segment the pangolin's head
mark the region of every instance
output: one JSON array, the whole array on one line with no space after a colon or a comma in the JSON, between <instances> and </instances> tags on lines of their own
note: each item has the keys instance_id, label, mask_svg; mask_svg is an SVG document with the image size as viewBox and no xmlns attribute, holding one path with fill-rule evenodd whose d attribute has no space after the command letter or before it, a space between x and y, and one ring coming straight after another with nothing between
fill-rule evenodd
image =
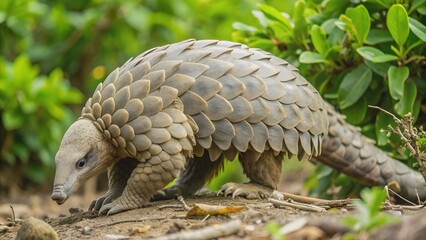
<instances>
[{"instance_id":1,"label":"pangolin's head","mask_svg":"<svg viewBox=\"0 0 426 240\"><path fill-rule=\"evenodd\" d=\"M113 147L96 127L91 120L85 119L84 118L75 122L66 132L62 140L60 148L55 157L56 169L54 184L51 198L59 204L64 203L74 190L76 190L79 185L90 177L93 176L107 168L115 158L112 151Z\"/></svg>"}]
</instances>

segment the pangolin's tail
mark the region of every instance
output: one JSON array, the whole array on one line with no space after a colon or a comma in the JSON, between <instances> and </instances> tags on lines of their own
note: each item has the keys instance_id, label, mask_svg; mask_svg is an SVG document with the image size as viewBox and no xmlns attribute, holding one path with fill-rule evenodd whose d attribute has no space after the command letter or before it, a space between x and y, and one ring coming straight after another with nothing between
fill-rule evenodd
<instances>
[{"instance_id":1,"label":"pangolin's tail","mask_svg":"<svg viewBox=\"0 0 426 240\"><path fill-rule=\"evenodd\" d=\"M385 185L395 180L400 185L400 193L403 197L413 201L417 201L417 194L421 200L426 200L426 185L424 180L420 173L411 169L402 163L392 158L386 153L374 145L373 141L363 136L356 128L345 121L343 116L336 112L330 105L328 110L329 124L329 134L323 138L322 154L316 158L318 161L330 166L335 169L355 178L370 186L377 185Z\"/></svg>"}]
</instances>

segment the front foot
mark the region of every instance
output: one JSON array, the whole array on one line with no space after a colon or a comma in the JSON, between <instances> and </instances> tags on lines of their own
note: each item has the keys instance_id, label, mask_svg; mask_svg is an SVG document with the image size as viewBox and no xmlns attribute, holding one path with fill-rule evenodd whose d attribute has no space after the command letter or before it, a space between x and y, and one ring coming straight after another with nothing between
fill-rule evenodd
<instances>
[{"instance_id":1,"label":"front foot","mask_svg":"<svg viewBox=\"0 0 426 240\"><path fill-rule=\"evenodd\" d=\"M183 190L180 186L176 185L174 185L170 187L165 189L159 190L155 195L151 197L150 201L171 200L170 199L178 198L176 197L180 196L183 196Z\"/></svg>"},{"instance_id":2,"label":"front foot","mask_svg":"<svg viewBox=\"0 0 426 240\"><path fill-rule=\"evenodd\" d=\"M218 195L222 194L225 196L232 196L232 198L239 197L243 197L249 199L265 199L271 197L277 198L277 196L275 196L277 192L275 191L271 188L255 183L247 183L243 184L230 182L225 184L219 189L218 194ZM278 198L280 198L279 195Z\"/></svg>"},{"instance_id":3,"label":"front foot","mask_svg":"<svg viewBox=\"0 0 426 240\"><path fill-rule=\"evenodd\" d=\"M105 205L112 202L113 200L117 198L111 194L109 194L107 193L106 195L96 200L93 200L90 205L89 207L89 211L98 211Z\"/></svg>"},{"instance_id":4,"label":"front foot","mask_svg":"<svg viewBox=\"0 0 426 240\"><path fill-rule=\"evenodd\" d=\"M124 199L123 196L122 196L111 202L103 205L100 209L99 211L99 215L111 215L130 210L140 208L146 205L146 204L141 203L137 203L129 199Z\"/></svg>"}]
</instances>

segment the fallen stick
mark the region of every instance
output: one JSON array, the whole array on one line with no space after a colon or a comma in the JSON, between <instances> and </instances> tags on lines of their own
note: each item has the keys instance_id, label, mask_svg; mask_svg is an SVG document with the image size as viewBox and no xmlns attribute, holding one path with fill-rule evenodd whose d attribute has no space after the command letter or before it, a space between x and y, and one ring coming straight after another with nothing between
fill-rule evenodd
<instances>
[{"instance_id":1,"label":"fallen stick","mask_svg":"<svg viewBox=\"0 0 426 240\"><path fill-rule=\"evenodd\" d=\"M317 206L303 203L294 202L290 202L278 200L272 198L268 198L268 201L276 205L284 206L289 207L296 208L302 210L312 211L319 212L326 212L326 209L322 207Z\"/></svg>"},{"instance_id":2,"label":"fallen stick","mask_svg":"<svg viewBox=\"0 0 426 240\"><path fill-rule=\"evenodd\" d=\"M334 200L328 200L317 198L298 195L297 195L285 192L282 192L284 196L285 199L291 199L298 202L303 203L310 204L314 204L320 206L329 206L330 208L335 207L342 207L352 203L352 199L346 198L348 199Z\"/></svg>"},{"instance_id":3,"label":"fallen stick","mask_svg":"<svg viewBox=\"0 0 426 240\"><path fill-rule=\"evenodd\" d=\"M239 231L242 225L241 220L237 219L238 220L233 220L225 223L219 224L210 225L200 229L188 231L184 231L180 232L157 237L154 239L161 240L173 240L177 239L182 240L194 240L211 239L218 238L230 235L235 233Z\"/></svg>"}]
</instances>

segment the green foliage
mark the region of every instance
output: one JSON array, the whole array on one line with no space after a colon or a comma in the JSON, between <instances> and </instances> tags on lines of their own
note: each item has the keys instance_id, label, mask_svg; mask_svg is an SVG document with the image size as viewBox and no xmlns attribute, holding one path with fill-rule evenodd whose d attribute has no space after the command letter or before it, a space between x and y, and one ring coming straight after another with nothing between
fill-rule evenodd
<instances>
[{"instance_id":1,"label":"green foliage","mask_svg":"<svg viewBox=\"0 0 426 240\"><path fill-rule=\"evenodd\" d=\"M356 214L342 218L341 221L355 233L350 233L343 237L343 239L357 239L356 234L367 232L375 228L390 224L396 223L400 220L398 217L380 212L382 204L386 199L386 195L382 188L375 187L370 189L364 189L361 193L361 199L357 199L353 200L356 210Z\"/></svg>"},{"instance_id":2,"label":"green foliage","mask_svg":"<svg viewBox=\"0 0 426 240\"><path fill-rule=\"evenodd\" d=\"M40 75L38 68L31 65L29 60L24 54L16 58L13 63L8 62L4 59L0 58L0 113L2 124L0 127L1 145L1 161L11 166L18 166L22 167L14 174L24 174L30 180L40 183L46 180L47 175L45 170L53 167L52 157L57 149L59 145L64 130L74 117L66 104L79 103L83 100L80 92L70 86L68 82L64 81L62 71L58 69L52 71L48 76Z\"/></svg>"},{"instance_id":3,"label":"green foliage","mask_svg":"<svg viewBox=\"0 0 426 240\"><path fill-rule=\"evenodd\" d=\"M393 146L400 146L399 139L382 135L379 130L386 127L393 120L389 117L367 107L369 105L377 105L400 116L410 112L419 118L417 124L421 125L425 123L426 106L422 101L426 92L426 85L423 81L426 75L425 41L426 33L426 5L424 0L391 1L383 0L353 1L338 1L298 0L288 2L294 6L292 11L281 12L270 6L260 5L254 15L259 21L259 26L250 26L246 25L242 28L237 27L233 35L234 40L243 42L253 47L259 47L283 58L299 68L300 72L317 88L323 97L347 117L348 122L360 126L364 134L376 140L379 145L399 159L409 159L409 155L386 144L390 141L394 142ZM343 182L342 190L347 190L349 185L354 185L346 181L336 181L341 176L331 171L323 171L324 167L320 167L310 181L320 182L313 191L320 195L332 184ZM321 180L332 176L336 179L331 181ZM239 23L233 26L243 26Z\"/></svg>"},{"instance_id":4,"label":"green foliage","mask_svg":"<svg viewBox=\"0 0 426 240\"><path fill-rule=\"evenodd\" d=\"M282 240L286 238L280 232L280 230L282 226L278 223L273 221L270 221L266 223L264 227L268 232L269 233L272 240Z\"/></svg>"}]
</instances>

